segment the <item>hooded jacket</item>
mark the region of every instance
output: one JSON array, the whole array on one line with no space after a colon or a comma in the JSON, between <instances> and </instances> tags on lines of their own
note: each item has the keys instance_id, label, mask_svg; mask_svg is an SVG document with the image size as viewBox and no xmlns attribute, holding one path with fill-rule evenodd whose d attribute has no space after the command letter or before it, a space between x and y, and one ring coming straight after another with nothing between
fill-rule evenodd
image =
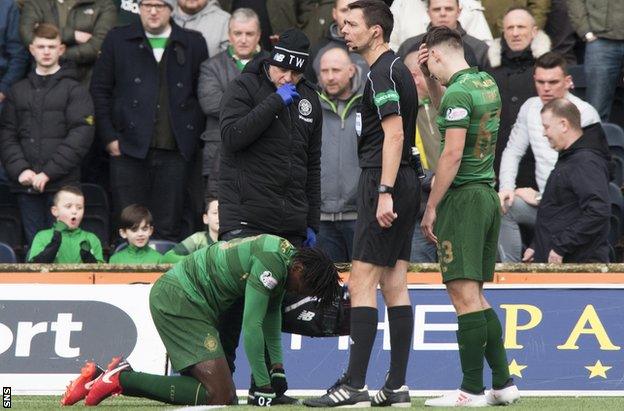
<instances>
[{"instance_id":1,"label":"hooded jacket","mask_svg":"<svg viewBox=\"0 0 624 411\"><path fill-rule=\"evenodd\" d=\"M491 68L487 70L495 79L500 91L501 100L505 102L502 106L494 166L496 174L499 174L501 158L521 106L528 99L537 95L533 77L533 70L536 59L550 51L551 45L550 38L540 29L527 49L517 52L512 51L508 46L504 38L496 38L488 51L488 56ZM518 187L536 187L535 176L535 159L530 147L521 161L516 183Z\"/></svg>"},{"instance_id":2,"label":"hooded jacket","mask_svg":"<svg viewBox=\"0 0 624 411\"><path fill-rule=\"evenodd\" d=\"M355 131L356 115L356 109L362 98L359 67L352 80L351 97L347 100L339 103L331 99L324 93L319 94L321 106L323 110L322 148L321 163L321 212L326 213L357 212L356 202L357 194L357 185L360 173L357 151L357 135Z\"/></svg>"},{"instance_id":3,"label":"hooded jacket","mask_svg":"<svg viewBox=\"0 0 624 411\"><path fill-rule=\"evenodd\" d=\"M305 80L300 81L296 87L301 99L286 107L268 76L267 56L259 55L247 64L242 74L231 83L223 96L220 120L222 143L220 162L219 195L219 211L220 233L247 227L285 236L289 235L306 236L306 226L318 232L320 209L320 170L322 113L316 90Z\"/></svg>"},{"instance_id":4,"label":"hooded jacket","mask_svg":"<svg viewBox=\"0 0 624 411\"><path fill-rule=\"evenodd\" d=\"M32 189L18 184L18 177L25 170L30 169L37 173L44 172L50 179L45 188L45 192L54 192L66 184L79 182L81 162L91 146L95 132L92 101L87 89L77 81L77 74L72 64L68 62L61 69L44 80L33 71L24 79L12 86L4 103L0 136L0 153L3 164L11 180L12 191L24 192Z\"/></svg>"},{"instance_id":5,"label":"hooded jacket","mask_svg":"<svg viewBox=\"0 0 624 411\"><path fill-rule=\"evenodd\" d=\"M201 33L206 41L209 56L215 56L220 52L226 50L228 43L228 27L230 15L220 7L218 0L209 0L203 9L192 15L188 15L182 12L178 4L172 16L175 22L181 27L188 29L195 30Z\"/></svg>"},{"instance_id":6,"label":"hooded jacket","mask_svg":"<svg viewBox=\"0 0 624 411\"><path fill-rule=\"evenodd\" d=\"M608 169L609 151L601 124L593 124L583 129L583 135L568 148L560 153L556 164L548 179L538 210L534 237L535 262L547 262L550 249L563 257L563 263L582 263L601 262L605 263L609 261L609 248L608 244L609 222L611 212L608 187L609 181Z\"/></svg>"}]
</instances>

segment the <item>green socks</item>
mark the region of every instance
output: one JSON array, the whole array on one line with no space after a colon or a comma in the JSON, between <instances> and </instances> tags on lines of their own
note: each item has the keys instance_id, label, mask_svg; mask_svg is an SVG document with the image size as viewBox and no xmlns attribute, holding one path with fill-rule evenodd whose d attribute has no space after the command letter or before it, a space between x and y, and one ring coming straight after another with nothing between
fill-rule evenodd
<instances>
[{"instance_id":1,"label":"green socks","mask_svg":"<svg viewBox=\"0 0 624 411\"><path fill-rule=\"evenodd\" d=\"M152 399L166 403L180 405L200 405L207 404L207 392L201 383L197 380L191 377L185 376L163 376L131 371L126 371L119 374L119 382L123 389L123 395Z\"/></svg>"},{"instance_id":2,"label":"green socks","mask_svg":"<svg viewBox=\"0 0 624 411\"><path fill-rule=\"evenodd\" d=\"M491 308L483 311L487 324L487 344L485 352L485 357L492 371L492 388L497 389L504 388L510 377L508 363L502 335L502 327L496 312Z\"/></svg>"},{"instance_id":3,"label":"green socks","mask_svg":"<svg viewBox=\"0 0 624 411\"><path fill-rule=\"evenodd\" d=\"M484 356L487 340L487 327L486 318L483 311L479 311L458 316L458 324L457 339L459 347L459 353L463 377L461 388L469 393L478 394L482 393L484 389L483 378Z\"/></svg>"}]
</instances>

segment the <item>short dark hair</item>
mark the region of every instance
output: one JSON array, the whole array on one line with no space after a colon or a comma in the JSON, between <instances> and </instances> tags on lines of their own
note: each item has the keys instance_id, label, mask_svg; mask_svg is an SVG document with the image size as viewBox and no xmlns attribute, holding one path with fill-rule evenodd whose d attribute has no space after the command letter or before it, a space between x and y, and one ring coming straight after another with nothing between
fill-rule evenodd
<instances>
[{"instance_id":1,"label":"short dark hair","mask_svg":"<svg viewBox=\"0 0 624 411\"><path fill-rule=\"evenodd\" d=\"M309 290L312 296L318 297L323 304L331 304L341 293L340 278L335 265L325 252L319 248L304 247L297 250L293 258L293 263L300 263L302 266L302 280L307 290Z\"/></svg>"},{"instance_id":2,"label":"short dark hair","mask_svg":"<svg viewBox=\"0 0 624 411\"><path fill-rule=\"evenodd\" d=\"M461 34L457 31L448 27L444 26L439 26L437 27L430 27L429 29L423 38L422 43L426 44L427 48L431 49L431 48L441 44L445 44L451 47L459 50L463 50L463 44Z\"/></svg>"},{"instance_id":3,"label":"short dark hair","mask_svg":"<svg viewBox=\"0 0 624 411\"><path fill-rule=\"evenodd\" d=\"M348 5L349 10L357 9L361 9L366 23L369 28L375 25L379 25L382 29L384 42L389 42L394 25L394 21L392 13L386 3L381 0L358 0Z\"/></svg>"},{"instance_id":4,"label":"short dark hair","mask_svg":"<svg viewBox=\"0 0 624 411\"><path fill-rule=\"evenodd\" d=\"M574 129L581 130L581 115L579 110L575 104L564 98L558 98L552 100L543 106L540 113L551 112L556 117L566 119Z\"/></svg>"},{"instance_id":5,"label":"short dark hair","mask_svg":"<svg viewBox=\"0 0 624 411\"><path fill-rule=\"evenodd\" d=\"M139 228L142 222L145 221L147 225L152 225L153 221L153 218L151 213L147 207L137 204L131 204L123 209L120 216L120 221L119 225L120 229L135 229Z\"/></svg>"},{"instance_id":6,"label":"short dark hair","mask_svg":"<svg viewBox=\"0 0 624 411\"><path fill-rule=\"evenodd\" d=\"M78 186L72 185L65 185L60 188L55 194L53 198L53 205L57 205L60 195L63 192L67 192L75 195L84 198L84 195L82 191Z\"/></svg>"},{"instance_id":7,"label":"short dark hair","mask_svg":"<svg viewBox=\"0 0 624 411\"><path fill-rule=\"evenodd\" d=\"M564 57L560 54L556 52L548 52L536 59L535 66L534 68L552 69L558 67L560 67L565 75L568 75L567 67L567 63Z\"/></svg>"},{"instance_id":8,"label":"short dark hair","mask_svg":"<svg viewBox=\"0 0 624 411\"><path fill-rule=\"evenodd\" d=\"M53 40L58 38L60 40L60 32L58 28L54 24L48 23L41 23L36 25L33 31L33 39L31 42L36 38L41 38Z\"/></svg>"}]
</instances>

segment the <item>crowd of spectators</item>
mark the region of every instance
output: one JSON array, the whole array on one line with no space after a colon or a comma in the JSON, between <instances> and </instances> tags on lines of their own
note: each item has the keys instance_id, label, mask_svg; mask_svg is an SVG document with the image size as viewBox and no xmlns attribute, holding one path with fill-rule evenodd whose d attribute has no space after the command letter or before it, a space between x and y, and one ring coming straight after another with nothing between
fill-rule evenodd
<instances>
[{"instance_id":1,"label":"crowd of spectators","mask_svg":"<svg viewBox=\"0 0 624 411\"><path fill-rule=\"evenodd\" d=\"M22 244L11 244L25 260L62 237L71 224L58 218L61 199L82 196L80 190L58 195L62 187L96 182L110 199L109 237L101 238L104 253L87 249L100 262L124 239L132 245L133 231L148 230L151 237L177 243L198 230L203 244L217 240L214 221L210 229L202 227L201 216L216 215L218 199L221 231L233 237L269 230L309 245L317 243L337 262L351 260L358 175L356 113L369 68L361 55L348 51L342 30L349 0L8 0L0 2L0 183L19 205ZM609 181L624 162L610 161L609 146L623 143L608 141L600 123L624 124L624 2L618 0L387 0L395 19L390 44L411 71L420 99L414 145L419 149L426 174L423 201L434 178L440 146L436 117L416 55L428 27L446 26L461 33L467 61L494 76L503 99L495 165L503 216L499 244L500 262L538 261L589 262L613 260L615 243L605 246L609 228ZM412 246L412 262L435 262L436 249L416 231ZM563 212L576 221L576 229L550 216L558 200L574 204ZM275 65L283 51L292 61L280 65L292 74L270 72L262 62L272 58ZM569 166L572 160L594 173L580 174ZM284 104L292 114L288 119L276 115ZM298 74L297 55L305 60L303 77ZM298 82L297 88L286 90L282 83ZM81 204L70 206L89 209L89 197ZM555 244L555 257L543 250ZM584 184L600 188L600 192L585 190ZM588 246L597 252L577 253ZM294 121L305 117L306 127Z\"/></svg>"}]
</instances>

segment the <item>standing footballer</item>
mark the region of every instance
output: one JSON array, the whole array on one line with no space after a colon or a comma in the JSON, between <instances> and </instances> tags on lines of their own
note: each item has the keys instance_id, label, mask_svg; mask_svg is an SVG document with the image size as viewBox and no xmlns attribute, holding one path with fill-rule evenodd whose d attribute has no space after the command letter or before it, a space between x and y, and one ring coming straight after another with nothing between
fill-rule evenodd
<instances>
[{"instance_id":1,"label":"standing footballer","mask_svg":"<svg viewBox=\"0 0 624 411\"><path fill-rule=\"evenodd\" d=\"M436 243L443 280L458 316L457 336L463 379L460 389L442 397L426 401L425 405L441 407L458 406L481 406L513 403L519 398L518 390L510 377L500 321L483 294L483 283L493 279L501 212L497 193L493 188L495 180L493 165L501 105L501 101L497 85L490 75L470 67L465 60L460 33L443 26L430 29L423 41L419 54L422 71L428 78L428 85L433 101L438 107L437 123L442 137L442 152L439 161L436 176L421 224L422 233L431 241ZM484 356L492 370L492 389L485 396L483 380ZM440 100L442 83L448 88Z\"/></svg>"},{"instance_id":2,"label":"standing footballer","mask_svg":"<svg viewBox=\"0 0 624 411\"><path fill-rule=\"evenodd\" d=\"M323 397L306 400L305 405L317 407L370 406L371 401L365 382L368 364L378 327L377 286L380 285L388 311L391 351L390 366L385 384L371 400L375 406L410 406L409 388L404 384L413 331L413 313L407 290L406 275L411 247L411 240L419 207L420 187L415 171L409 164L411 142L414 138L418 102L417 93L409 70L387 45L393 26L393 17L387 5L380 0L360 0L351 3L342 30L348 47L363 56L370 67L361 105L356 118L359 163L362 169L358 187L358 217L355 230L352 268L349 281L349 289L351 296L351 344L348 371Z\"/></svg>"}]
</instances>

